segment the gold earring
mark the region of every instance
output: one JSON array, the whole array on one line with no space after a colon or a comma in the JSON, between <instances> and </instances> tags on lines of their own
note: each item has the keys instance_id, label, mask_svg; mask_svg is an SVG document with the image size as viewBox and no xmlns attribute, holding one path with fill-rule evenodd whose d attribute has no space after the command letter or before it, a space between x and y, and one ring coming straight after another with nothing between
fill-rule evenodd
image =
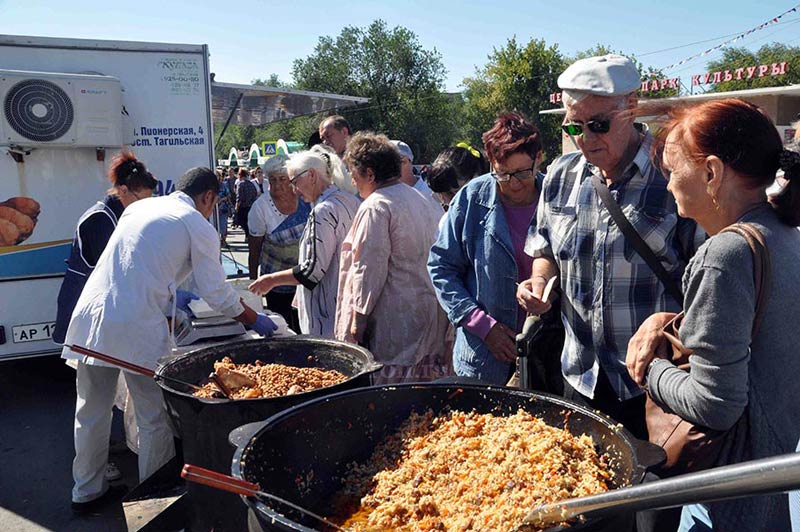
<instances>
[{"instance_id":1,"label":"gold earring","mask_svg":"<svg viewBox=\"0 0 800 532\"><path fill-rule=\"evenodd\" d=\"M719 211L720 209L720 207L715 196L712 195L711 198L713 204L715 208L715 210Z\"/></svg>"}]
</instances>

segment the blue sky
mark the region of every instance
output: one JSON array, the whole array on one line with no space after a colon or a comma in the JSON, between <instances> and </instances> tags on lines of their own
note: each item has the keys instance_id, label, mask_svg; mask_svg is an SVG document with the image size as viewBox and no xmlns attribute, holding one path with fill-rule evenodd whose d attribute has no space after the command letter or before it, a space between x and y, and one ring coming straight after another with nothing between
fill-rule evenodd
<instances>
[{"instance_id":1,"label":"blue sky","mask_svg":"<svg viewBox=\"0 0 800 532\"><path fill-rule=\"evenodd\" d=\"M503 46L514 34L521 43L537 37L569 54L601 43L637 56L646 65L662 67L698 53L729 38L725 36L750 29L795 6L797 0L728 1L724 0L618 1L484 1L446 2L412 0L377 2L363 1L318 1L272 2L268 1L134 0L128 2L85 0L0 0L0 32L5 34L208 44L211 52L211 67L219 81L242 83L274 73L289 81L293 61L311 54L320 35L337 36L344 26L365 26L380 17L391 26L402 25L414 31L425 48L437 48L448 71L446 90L458 90L462 79L473 74L476 66L484 65L493 48ZM777 24L764 29L735 44L754 49L773 41L800 46L800 13L790 13ZM707 60L721 57L721 51L667 72L670 76L682 76L687 83L691 75L704 72ZM710 41L656 54L647 53L706 40Z\"/></svg>"}]
</instances>

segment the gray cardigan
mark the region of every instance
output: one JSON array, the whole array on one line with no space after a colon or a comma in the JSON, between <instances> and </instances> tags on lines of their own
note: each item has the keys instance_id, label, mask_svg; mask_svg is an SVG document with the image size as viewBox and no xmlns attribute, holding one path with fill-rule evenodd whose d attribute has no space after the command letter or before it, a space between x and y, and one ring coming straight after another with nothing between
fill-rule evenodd
<instances>
[{"instance_id":1,"label":"gray cardigan","mask_svg":"<svg viewBox=\"0 0 800 532\"><path fill-rule=\"evenodd\" d=\"M765 204L746 213L741 220L754 223L764 235L772 263L771 285L766 300L762 324L755 338L751 339L755 300L752 252L743 237L729 232L708 239L687 266L683 280L686 315L679 334L684 345L694 350L690 373L679 370L666 360L655 360L649 374L649 390L655 401L685 419L713 429L729 430L719 464L727 464L795 451L800 437L800 395L797 382L800 377L800 231L782 224L770 206ZM789 530L788 509L784 495L710 504L715 530Z\"/></svg>"}]
</instances>

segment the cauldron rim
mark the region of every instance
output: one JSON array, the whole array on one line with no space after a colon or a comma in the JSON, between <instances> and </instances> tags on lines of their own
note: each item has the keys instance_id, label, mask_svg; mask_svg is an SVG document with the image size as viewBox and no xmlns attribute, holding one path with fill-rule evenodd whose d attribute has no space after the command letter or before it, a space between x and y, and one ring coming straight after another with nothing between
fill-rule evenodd
<instances>
[{"instance_id":1,"label":"cauldron rim","mask_svg":"<svg viewBox=\"0 0 800 532\"><path fill-rule=\"evenodd\" d=\"M381 369L383 365L375 360L371 352L361 346L315 335L296 335L274 338L249 338L231 342L199 347L177 356L170 358L157 366L155 373L155 380L162 389L170 393L208 404L225 404L233 402L266 402L282 400L284 397L263 397L247 399L206 398L194 396L193 393L182 391L170 385L168 381L161 378L170 368L190 358L205 354L222 346L233 350L250 345L287 343L292 344L311 342L337 349L345 348L352 352L358 352L366 361L363 367L358 372L351 375L344 381L324 388L339 394L340 387L349 381L365 374L372 373ZM320 389L301 392L293 396L297 398L317 392Z\"/></svg>"},{"instance_id":2,"label":"cauldron rim","mask_svg":"<svg viewBox=\"0 0 800 532\"><path fill-rule=\"evenodd\" d=\"M243 457L254 443L265 431L301 410L311 408L315 405L336 400L340 397L361 394L374 394L395 389L415 388L470 389L479 392L483 391L500 392L513 396L522 396L533 400L542 399L591 418L617 433L626 445L631 449L633 465L629 480L631 484L640 483L648 469L663 462L665 455L663 449L648 442L637 439L623 426L604 414L559 396L546 393L492 385L449 383L434 383L411 383L380 385L353 389L335 393L303 402L274 414L261 423L254 423L250 425L261 425L252 435L236 448L231 466L231 473L234 477L245 480L244 474ZM295 522L253 497L241 496L244 503L265 514L273 521L298 532L314 532L316 530ZM569 530L559 527L547 531Z\"/></svg>"}]
</instances>

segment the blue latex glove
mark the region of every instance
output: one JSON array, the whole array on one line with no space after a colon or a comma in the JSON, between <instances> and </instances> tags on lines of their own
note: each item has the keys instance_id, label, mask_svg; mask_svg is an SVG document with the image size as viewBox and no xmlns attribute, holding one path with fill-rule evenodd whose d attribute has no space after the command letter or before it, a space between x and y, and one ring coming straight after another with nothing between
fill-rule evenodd
<instances>
[{"instance_id":1,"label":"blue latex glove","mask_svg":"<svg viewBox=\"0 0 800 532\"><path fill-rule=\"evenodd\" d=\"M177 308L185 312L191 316L194 316L188 306L190 301L201 299L197 295L189 291L183 290L177 290L175 295L176 305Z\"/></svg>"},{"instance_id":2,"label":"blue latex glove","mask_svg":"<svg viewBox=\"0 0 800 532\"><path fill-rule=\"evenodd\" d=\"M250 325L250 328L263 336L267 337L271 336L278 327L269 317L262 313L258 312L256 321Z\"/></svg>"}]
</instances>

